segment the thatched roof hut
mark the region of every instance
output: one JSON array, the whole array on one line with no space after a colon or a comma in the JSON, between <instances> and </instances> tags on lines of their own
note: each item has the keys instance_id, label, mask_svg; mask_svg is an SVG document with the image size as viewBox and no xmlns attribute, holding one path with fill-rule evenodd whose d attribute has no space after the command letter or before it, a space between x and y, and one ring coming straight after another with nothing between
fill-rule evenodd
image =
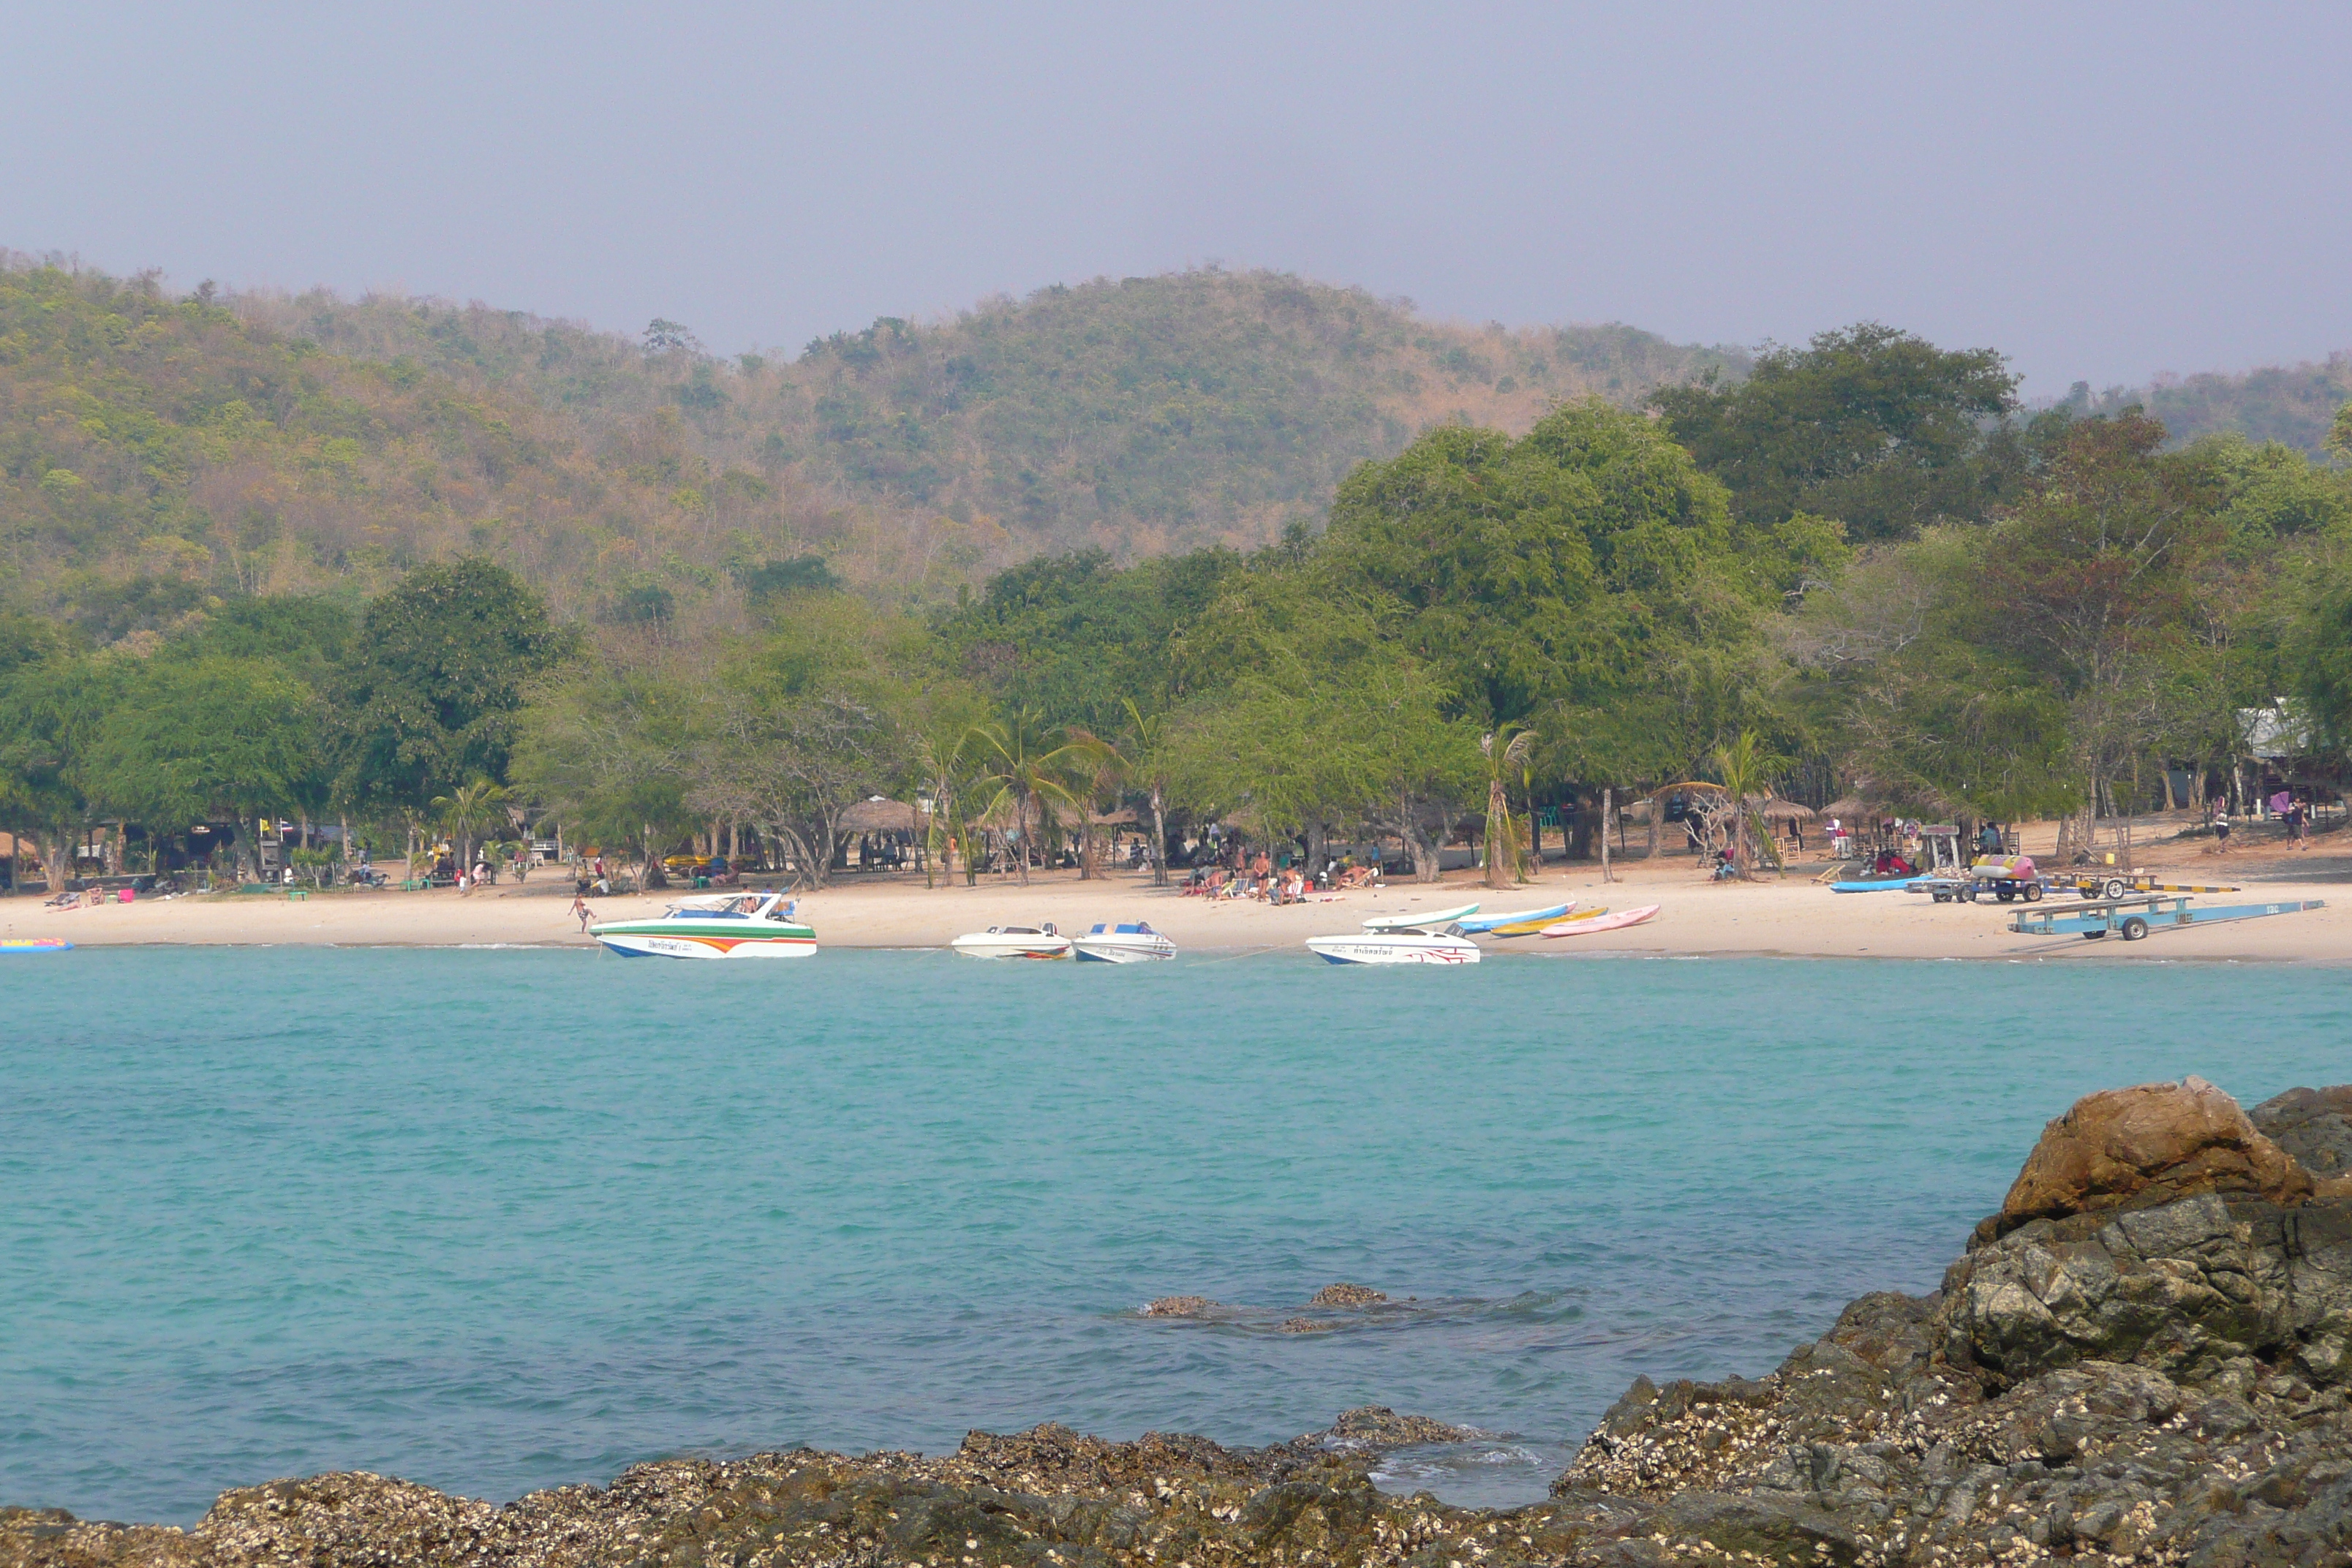
<instances>
[{"instance_id":1,"label":"thatched roof hut","mask_svg":"<svg viewBox=\"0 0 2352 1568\"><path fill-rule=\"evenodd\" d=\"M883 831L916 832L921 830L924 820L915 805L877 795L852 805L841 815L840 825L846 831L861 833Z\"/></svg>"},{"instance_id":2,"label":"thatched roof hut","mask_svg":"<svg viewBox=\"0 0 2352 1568\"><path fill-rule=\"evenodd\" d=\"M1818 814L1801 804L1769 795L1760 796L1749 795L1745 804L1754 815L1767 822L1807 823L1816 820Z\"/></svg>"}]
</instances>

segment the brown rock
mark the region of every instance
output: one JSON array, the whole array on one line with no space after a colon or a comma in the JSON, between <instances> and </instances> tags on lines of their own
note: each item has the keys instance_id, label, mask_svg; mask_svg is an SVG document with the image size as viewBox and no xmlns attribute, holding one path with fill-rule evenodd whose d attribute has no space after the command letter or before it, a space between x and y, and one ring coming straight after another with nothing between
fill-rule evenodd
<instances>
[{"instance_id":1,"label":"brown rock","mask_svg":"<svg viewBox=\"0 0 2352 1568\"><path fill-rule=\"evenodd\" d=\"M1296 1439L1297 1444L1375 1448L1465 1442L1481 1436L1476 1430L1415 1415L1400 1415L1389 1407L1374 1405L1355 1408L1340 1414L1328 1429Z\"/></svg>"},{"instance_id":2,"label":"brown rock","mask_svg":"<svg viewBox=\"0 0 2352 1568\"><path fill-rule=\"evenodd\" d=\"M1156 1299L1142 1309L1142 1315L1148 1317L1177 1317L1189 1318L1204 1316L1209 1310L1221 1304L1197 1294Z\"/></svg>"},{"instance_id":3,"label":"brown rock","mask_svg":"<svg viewBox=\"0 0 2352 1568\"><path fill-rule=\"evenodd\" d=\"M1318 1292L1307 1304L1312 1307L1333 1308L1358 1308L1387 1301L1385 1293L1372 1289L1347 1282L1338 1282L1327 1286Z\"/></svg>"},{"instance_id":4,"label":"brown rock","mask_svg":"<svg viewBox=\"0 0 2352 1568\"><path fill-rule=\"evenodd\" d=\"M2308 1199L2315 1190L2312 1176L2259 1129L2232 1098L2200 1078L2190 1077L2179 1083L2149 1084L2087 1095L2046 1127L1990 1226L1996 1237L2034 1219L2121 1208L2138 1208L2204 1193L2247 1194L2290 1205Z\"/></svg>"}]
</instances>

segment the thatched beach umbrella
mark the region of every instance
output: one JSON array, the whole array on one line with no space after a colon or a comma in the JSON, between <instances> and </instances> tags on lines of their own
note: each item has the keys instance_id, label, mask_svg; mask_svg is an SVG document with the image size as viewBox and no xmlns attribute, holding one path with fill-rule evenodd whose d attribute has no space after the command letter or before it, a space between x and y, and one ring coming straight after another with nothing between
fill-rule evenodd
<instances>
[{"instance_id":1,"label":"thatched beach umbrella","mask_svg":"<svg viewBox=\"0 0 2352 1568\"><path fill-rule=\"evenodd\" d=\"M1769 795L1748 796L1745 805L1756 817L1768 822L1808 823L1815 820L1818 814L1801 804Z\"/></svg>"},{"instance_id":2,"label":"thatched beach umbrella","mask_svg":"<svg viewBox=\"0 0 2352 1568\"><path fill-rule=\"evenodd\" d=\"M854 804L844 811L839 823L845 831L861 833L884 831L919 832L923 826L921 816L915 805L877 795Z\"/></svg>"}]
</instances>

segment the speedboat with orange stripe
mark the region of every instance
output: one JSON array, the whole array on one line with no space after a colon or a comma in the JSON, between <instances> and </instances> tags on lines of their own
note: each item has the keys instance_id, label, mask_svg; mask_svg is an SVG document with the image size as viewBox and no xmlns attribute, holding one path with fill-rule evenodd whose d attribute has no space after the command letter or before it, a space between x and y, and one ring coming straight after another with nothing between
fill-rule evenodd
<instances>
[{"instance_id":1,"label":"speedboat with orange stripe","mask_svg":"<svg viewBox=\"0 0 2352 1568\"><path fill-rule=\"evenodd\" d=\"M817 946L814 930L796 919L796 903L781 891L748 891L699 896L673 902L660 916L639 920L600 922L590 927L590 934L608 950L627 957L650 956L693 959L794 958L813 955Z\"/></svg>"}]
</instances>

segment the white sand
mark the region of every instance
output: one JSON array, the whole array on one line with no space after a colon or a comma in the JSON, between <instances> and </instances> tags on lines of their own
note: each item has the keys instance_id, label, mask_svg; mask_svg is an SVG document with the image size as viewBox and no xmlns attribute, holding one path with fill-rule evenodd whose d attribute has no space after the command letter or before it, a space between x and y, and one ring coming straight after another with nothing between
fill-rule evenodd
<instances>
[{"instance_id":1,"label":"white sand","mask_svg":"<svg viewBox=\"0 0 2352 1568\"><path fill-rule=\"evenodd\" d=\"M1654 903L1663 906L1654 921L1633 930L1555 940L1527 938L1491 942L1490 952L1999 959L2107 963L2179 960L2336 963L2352 958L2352 868L2336 856L2205 855L2182 849L2166 874L2178 881L2242 881L2245 893L2202 897L2201 905L2325 899L2326 910L2157 932L2142 942L2021 936L2006 929L2016 906L1938 904L1900 891L1841 896L1797 877L1744 884L1710 883L1686 857L1622 867L1622 881L1604 886L1597 866L1549 867L1538 882L1498 894L1460 872L1433 888L1409 881L1283 909L1183 897L1129 872L1085 882L1070 872L1036 877L1025 890L1009 877L925 889L920 877L846 878L837 886L806 895L801 908L824 946L940 947L961 932L1051 920L1067 933L1100 920L1147 920L1186 949L1294 947L1309 935L1353 931L1365 916L1478 901L1491 912L1570 900L1620 910ZM0 936L63 936L78 943L284 944L444 946L466 944L586 945L568 910L572 886L561 877L472 892L337 891L294 901L280 894L219 895L49 912L31 895L0 900ZM657 912L657 897L590 900L601 919ZM2263 881L2262 875L2325 872L2341 880Z\"/></svg>"}]
</instances>

